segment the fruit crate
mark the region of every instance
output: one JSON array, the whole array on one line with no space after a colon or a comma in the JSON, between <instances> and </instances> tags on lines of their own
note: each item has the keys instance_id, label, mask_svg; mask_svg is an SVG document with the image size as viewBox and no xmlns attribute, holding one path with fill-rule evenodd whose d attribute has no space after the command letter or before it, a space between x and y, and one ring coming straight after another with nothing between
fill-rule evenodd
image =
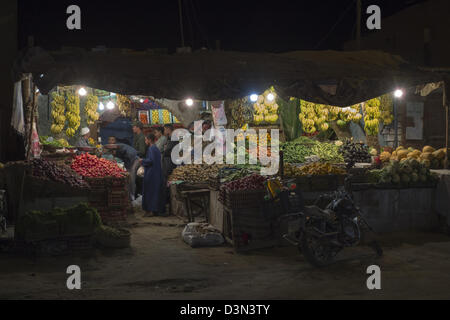
<instances>
[{"instance_id":1,"label":"fruit crate","mask_svg":"<svg viewBox=\"0 0 450 320\"><path fill-rule=\"evenodd\" d=\"M92 188L102 188L100 187L106 188L108 184L108 180L105 178L96 178L84 177L84 178L86 181L91 187Z\"/></svg>"},{"instance_id":2,"label":"fruit crate","mask_svg":"<svg viewBox=\"0 0 450 320\"><path fill-rule=\"evenodd\" d=\"M225 193L224 205L231 209L257 208L263 204L265 195L266 195L266 191L263 189L261 190L247 190L228 192Z\"/></svg>"},{"instance_id":3,"label":"fruit crate","mask_svg":"<svg viewBox=\"0 0 450 320\"><path fill-rule=\"evenodd\" d=\"M124 191L109 191L107 195L107 206L110 208L124 208L128 206L129 199L128 196L128 192Z\"/></svg>"},{"instance_id":4,"label":"fruit crate","mask_svg":"<svg viewBox=\"0 0 450 320\"><path fill-rule=\"evenodd\" d=\"M120 178L113 177L109 178L108 181L109 186L114 188L116 187L120 188L124 188L127 184L128 180L128 173L127 175L123 175L125 176Z\"/></svg>"}]
</instances>

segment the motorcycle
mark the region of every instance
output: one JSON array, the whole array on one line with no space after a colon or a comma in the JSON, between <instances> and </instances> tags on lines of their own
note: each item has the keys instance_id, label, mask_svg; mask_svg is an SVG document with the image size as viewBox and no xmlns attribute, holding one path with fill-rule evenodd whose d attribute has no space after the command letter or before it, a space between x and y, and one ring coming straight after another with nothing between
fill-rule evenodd
<instances>
[{"instance_id":1,"label":"motorcycle","mask_svg":"<svg viewBox=\"0 0 450 320\"><path fill-rule=\"evenodd\" d=\"M362 241L365 235L373 230L363 218L360 210L355 204L350 193L344 189L328 194L324 194L318 198L313 206L304 206L301 192L292 181L282 181L278 179L269 179L266 184L268 192L266 200L273 203L277 203L282 212L277 221L287 220L289 225L288 232L282 236L287 241L296 246L309 262L316 267L321 267L331 264L337 254L345 248L358 246ZM379 257L384 252L375 240L367 243Z\"/></svg>"}]
</instances>

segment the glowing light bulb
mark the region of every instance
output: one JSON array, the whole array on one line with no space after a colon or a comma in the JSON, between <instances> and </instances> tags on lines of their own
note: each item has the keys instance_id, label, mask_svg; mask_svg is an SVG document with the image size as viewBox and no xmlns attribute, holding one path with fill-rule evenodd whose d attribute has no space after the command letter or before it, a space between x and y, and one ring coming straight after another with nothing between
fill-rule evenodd
<instances>
[{"instance_id":1,"label":"glowing light bulb","mask_svg":"<svg viewBox=\"0 0 450 320\"><path fill-rule=\"evenodd\" d=\"M401 98L403 95L403 91L399 89L397 89L394 94L395 97L397 98Z\"/></svg>"},{"instance_id":2,"label":"glowing light bulb","mask_svg":"<svg viewBox=\"0 0 450 320\"><path fill-rule=\"evenodd\" d=\"M250 100L253 102L256 102L258 99L258 95L257 94L253 94L250 96Z\"/></svg>"},{"instance_id":3,"label":"glowing light bulb","mask_svg":"<svg viewBox=\"0 0 450 320\"><path fill-rule=\"evenodd\" d=\"M267 99L270 101L273 101L275 98L274 94L270 93L267 95Z\"/></svg>"},{"instance_id":4,"label":"glowing light bulb","mask_svg":"<svg viewBox=\"0 0 450 320\"><path fill-rule=\"evenodd\" d=\"M140 101L139 99L140 103L144 103L144 99L140 99Z\"/></svg>"},{"instance_id":5,"label":"glowing light bulb","mask_svg":"<svg viewBox=\"0 0 450 320\"><path fill-rule=\"evenodd\" d=\"M84 96L88 93L87 92L85 88L80 88L78 92L78 93L80 96Z\"/></svg>"},{"instance_id":6,"label":"glowing light bulb","mask_svg":"<svg viewBox=\"0 0 450 320\"><path fill-rule=\"evenodd\" d=\"M192 107L194 103L193 99L189 98L185 101L185 102L187 106L191 107L191 105Z\"/></svg>"},{"instance_id":7,"label":"glowing light bulb","mask_svg":"<svg viewBox=\"0 0 450 320\"><path fill-rule=\"evenodd\" d=\"M106 106L108 110L111 110L115 108L115 104L111 101L110 100L107 104L107 106Z\"/></svg>"},{"instance_id":8,"label":"glowing light bulb","mask_svg":"<svg viewBox=\"0 0 450 320\"><path fill-rule=\"evenodd\" d=\"M103 111L105 108L104 104L102 102L100 103L98 109L99 107L99 110Z\"/></svg>"}]
</instances>

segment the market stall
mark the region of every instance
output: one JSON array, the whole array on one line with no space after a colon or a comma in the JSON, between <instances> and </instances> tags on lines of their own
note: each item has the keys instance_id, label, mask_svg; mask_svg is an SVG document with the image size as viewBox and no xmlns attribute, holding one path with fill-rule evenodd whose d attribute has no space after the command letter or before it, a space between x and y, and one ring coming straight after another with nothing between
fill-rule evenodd
<instances>
[{"instance_id":1,"label":"market stall","mask_svg":"<svg viewBox=\"0 0 450 320\"><path fill-rule=\"evenodd\" d=\"M242 131L234 142L235 146L243 145L246 160L251 152L248 142L255 135L259 150L265 148L271 154L271 130L276 130L281 142L282 160L279 174L286 178L295 179L307 201L313 202L318 195L349 185L373 195L356 196L363 206L364 197L389 199L388 190L396 190L410 198L412 189L427 196L433 192L436 181L430 170L448 167L448 131L445 144L417 150L408 146L387 150L379 134L392 125L395 137L398 133L395 98L398 90L447 79L445 74L421 70L397 57L379 52L298 52L283 54L262 54L222 52L167 56L142 55L134 56L78 51L75 56L69 52L49 53L37 48L31 48L15 66L15 77L20 80L23 74L32 74L34 83L46 95L60 84L75 85L76 90L87 90L85 112L87 121L98 121L93 107L112 109L116 106L120 114L132 121L139 121L148 127L172 123L189 126L192 121L199 119L203 104L212 104L213 123L222 131L229 128ZM260 163L256 166L186 165L175 169L170 179L172 213L191 221L197 214L219 228L237 249L254 248L273 244L279 240L271 217L264 213L265 177L259 173ZM79 91L66 87L61 91L53 92L51 129L54 139L41 139L47 144L59 143L70 156L74 157L71 140L81 125ZM78 86L81 78L86 85L108 90L102 99L94 90ZM103 164L108 163L91 154L80 162ZM91 142L94 154L106 143L103 139ZM102 181L99 194L111 194L110 184ZM261 141L260 132L268 131L269 135ZM444 84L444 107L448 108L445 96L446 88ZM431 212L427 201L422 208ZM60 134L65 134L69 139L61 140ZM96 66L94 74L91 70L92 65ZM33 140L29 129L30 145ZM110 203L102 198L101 203ZM156 73L159 77L148 77ZM64 116L62 106L64 97ZM232 152L239 151L237 146Z\"/></svg>"}]
</instances>

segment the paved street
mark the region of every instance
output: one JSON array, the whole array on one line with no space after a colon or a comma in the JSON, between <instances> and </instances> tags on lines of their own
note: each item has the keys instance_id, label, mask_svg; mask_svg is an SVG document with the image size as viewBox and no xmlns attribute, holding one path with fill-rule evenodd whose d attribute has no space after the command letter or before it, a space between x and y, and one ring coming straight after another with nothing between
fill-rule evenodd
<instances>
[{"instance_id":1,"label":"paved street","mask_svg":"<svg viewBox=\"0 0 450 320\"><path fill-rule=\"evenodd\" d=\"M0 299L195 299L404 299L429 299L450 298L450 238L444 235L428 234L397 234L387 237L384 241L385 256L379 259L367 248L350 249L338 256L338 262L332 266L319 270L311 267L294 247L287 247L262 250L243 255L234 254L231 247L193 249L183 243L180 236L182 229L174 219L150 218L141 221L132 230L132 249L99 251L86 255L41 258L34 261L28 258L8 255L0 255ZM81 266L82 275L82 291L72 292L66 289L66 267L73 264ZM373 264L380 265L382 273L382 291L369 291L366 287L366 267Z\"/></svg>"}]
</instances>

